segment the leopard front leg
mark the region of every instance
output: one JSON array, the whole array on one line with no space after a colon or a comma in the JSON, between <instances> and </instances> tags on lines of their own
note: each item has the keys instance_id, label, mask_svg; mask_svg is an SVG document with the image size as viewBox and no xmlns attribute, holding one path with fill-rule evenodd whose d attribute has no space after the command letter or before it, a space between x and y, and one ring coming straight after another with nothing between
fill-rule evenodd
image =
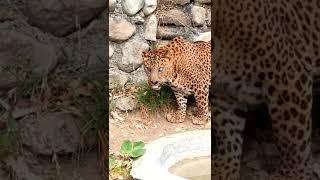
<instances>
[{"instance_id":1,"label":"leopard front leg","mask_svg":"<svg viewBox=\"0 0 320 180\"><path fill-rule=\"evenodd\" d=\"M240 103L234 98L227 97L220 94L218 94L215 91L211 97L210 95L211 101L210 101L212 109L211 108L212 114L211 120L213 123L213 143L212 166L212 180L240 180L240 163L242 151L242 146L243 142L242 133L244 129L246 120L243 115L244 112L246 112L246 107L239 105Z\"/></svg>"},{"instance_id":2,"label":"leopard front leg","mask_svg":"<svg viewBox=\"0 0 320 180\"><path fill-rule=\"evenodd\" d=\"M186 115L187 101L187 97L182 93L174 91L176 92L174 92L177 102L178 106L178 110L172 113L168 113L166 117L167 121L174 123L180 123L185 121Z\"/></svg>"},{"instance_id":3,"label":"leopard front leg","mask_svg":"<svg viewBox=\"0 0 320 180\"><path fill-rule=\"evenodd\" d=\"M197 112L195 117L192 118L192 123L195 124L200 125L204 124L209 120L208 103L209 103L208 98L209 93L208 91L209 89L207 88L205 88L201 90L197 90L195 93L195 96L197 108Z\"/></svg>"},{"instance_id":4,"label":"leopard front leg","mask_svg":"<svg viewBox=\"0 0 320 180\"><path fill-rule=\"evenodd\" d=\"M298 77L291 80L286 76L283 77L282 82L287 84L274 85L271 81L267 85L268 108L272 121L272 125L274 140L280 153L280 167L278 168L278 172L272 174L272 180L288 179L293 180L312 180L311 155L311 134L312 122L311 118L312 100L312 75L306 75L303 83L300 81ZM299 87L302 83L301 89L291 87Z\"/></svg>"}]
</instances>

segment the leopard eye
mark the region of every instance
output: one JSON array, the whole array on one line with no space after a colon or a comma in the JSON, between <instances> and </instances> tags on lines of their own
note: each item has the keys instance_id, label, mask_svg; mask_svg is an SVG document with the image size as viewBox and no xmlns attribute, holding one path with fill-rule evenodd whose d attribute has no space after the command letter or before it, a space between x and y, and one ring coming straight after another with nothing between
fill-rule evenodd
<instances>
[{"instance_id":1,"label":"leopard eye","mask_svg":"<svg viewBox=\"0 0 320 180\"><path fill-rule=\"evenodd\" d=\"M160 67L159 70L160 73L164 71L164 67Z\"/></svg>"}]
</instances>

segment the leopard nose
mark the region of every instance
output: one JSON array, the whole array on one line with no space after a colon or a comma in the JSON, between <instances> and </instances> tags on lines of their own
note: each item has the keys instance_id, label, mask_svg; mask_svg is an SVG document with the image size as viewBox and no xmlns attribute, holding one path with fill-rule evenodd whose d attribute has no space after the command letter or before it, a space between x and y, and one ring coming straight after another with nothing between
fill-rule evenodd
<instances>
[{"instance_id":1,"label":"leopard nose","mask_svg":"<svg viewBox=\"0 0 320 180\"><path fill-rule=\"evenodd\" d=\"M151 80L152 85L154 85L158 84L158 81Z\"/></svg>"}]
</instances>

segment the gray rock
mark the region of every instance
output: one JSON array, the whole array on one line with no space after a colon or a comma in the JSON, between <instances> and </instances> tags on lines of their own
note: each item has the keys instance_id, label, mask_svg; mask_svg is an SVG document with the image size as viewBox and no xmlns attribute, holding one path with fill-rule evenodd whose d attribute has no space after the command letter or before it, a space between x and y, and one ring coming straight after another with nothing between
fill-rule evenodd
<instances>
[{"instance_id":1,"label":"gray rock","mask_svg":"<svg viewBox=\"0 0 320 180\"><path fill-rule=\"evenodd\" d=\"M202 7L198 6L192 6L191 10L192 16L192 21L195 26L201 26L205 24L206 16L206 9Z\"/></svg>"},{"instance_id":2,"label":"gray rock","mask_svg":"<svg viewBox=\"0 0 320 180\"><path fill-rule=\"evenodd\" d=\"M20 120L18 125L19 127L21 140L22 144L28 146L33 153L45 155L50 155L54 152L58 154L66 154L75 152L78 148L80 144L80 132L75 122L75 118L71 114L65 113L46 113L36 116L31 116Z\"/></svg>"},{"instance_id":3,"label":"gray rock","mask_svg":"<svg viewBox=\"0 0 320 180\"><path fill-rule=\"evenodd\" d=\"M122 0L121 2L122 8L125 13L130 16L132 16L139 12L142 8L144 5L144 0Z\"/></svg>"},{"instance_id":4,"label":"gray rock","mask_svg":"<svg viewBox=\"0 0 320 180\"><path fill-rule=\"evenodd\" d=\"M147 76L144 70L143 66L143 64L140 68L135 71L131 73L130 74L129 81L137 85L140 84L146 83L147 81Z\"/></svg>"},{"instance_id":5,"label":"gray rock","mask_svg":"<svg viewBox=\"0 0 320 180\"><path fill-rule=\"evenodd\" d=\"M47 74L56 66L57 62L57 57L55 47L51 44L45 44L40 42L35 39L20 32L7 30L0 30L0 67L0 84L0 88L3 87L13 86L16 82L16 79L13 74L9 72L11 68L16 68L21 65L24 68L31 67L34 73L41 75ZM10 68L6 70L1 68L4 67Z\"/></svg>"},{"instance_id":6,"label":"gray rock","mask_svg":"<svg viewBox=\"0 0 320 180\"><path fill-rule=\"evenodd\" d=\"M184 5L191 2L189 1L191 0L175 0L174 2L175 4Z\"/></svg>"},{"instance_id":7,"label":"gray rock","mask_svg":"<svg viewBox=\"0 0 320 180\"><path fill-rule=\"evenodd\" d=\"M167 45L167 44L171 42L167 40L158 40L155 44L156 49L157 48Z\"/></svg>"},{"instance_id":8,"label":"gray rock","mask_svg":"<svg viewBox=\"0 0 320 180\"><path fill-rule=\"evenodd\" d=\"M195 2L202 3L202 4L206 4L211 3L211 0L195 0Z\"/></svg>"},{"instance_id":9,"label":"gray rock","mask_svg":"<svg viewBox=\"0 0 320 180\"><path fill-rule=\"evenodd\" d=\"M207 8L206 12L207 10L206 14L206 18L207 24L210 28L211 24L211 8Z\"/></svg>"},{"instance_id":10,"label":"gray rock","mask_svg":"<svg viewBox=\"0 0 320 180\"><path fill-rule=\"evenodd\" d=\"M113 12L115 10L117 1L115 0L109 0L109 12Z\"/></svg>"},{"instance_id":11,"label":"gray rock","mask_svg":"<svg viewBox=\"0 0 320 180\"><path fill-rule=\"evenodd\" d=\"M187 35L187 31L184 27L180 27L164 26L159 26L157 30L157 38L160 39L168 40L169 38L169 40L174 38L175 37L179 36L183 36L183 37Z\"/></svg>"},{"instance_id":12,"label":"gray rock","mask_svg":"<svg viewBox=\"0 0 320 180\"><path fill-rule=\"evenodd\" d=\"M136 33L136 27L126 20L125 19L121 19L117 20L112 18L109 18L109 37L111 41L117 41L115 42L124 41L128 39L133 35Z\"/></svg>"},{"instance_id":13,"label":"gray rock","mask_svg":"<svg viewBox=\"0 0 320 180\"><path fill-rule=\"evenodd\" d=\"M210 31L208 32L201 33L196 37L195 37L193 41L196 42L207 42L211 40L211 32Z\"/></svg>"},{"instance_id":14,"label":"gray rock","mask_svg":"<svg viewBox=\"0 0 320 180\"><path fill-rule=\"evenodd\" d=\"M20 180L42 180L43 178L37 175L33 172L32 172L27 163L25 158L23 156L13 157L14 156L9 156L5 161L5 166L11 170L12 170L12 173L15 174L15 179Z\"/></svg>"},{"instance_id":15,"label":"gray rock","mask_svg":"<svg viewBox=\"0 0 320 180\"><path fill-rule=\"evenodd\" d=\"M9 21L14 20L16 16L15 12L7 7L5 6L0 6L0 22Z\"/></svg>"},{"instance_id":16,"label":"gray rock","mask_svg":"<svg viewBox=\"0 0 320 180\"><path fill-rule=\"evenodd\" d=\"M148 15L154 12L157 7L157 0L145 0L144 4L143 11L145 15Z\"/></svg>"},{"instance_id":17,"label":"gray rock","mask_svg":"<svg viewBox=\"0 0 320 180\"><path fill-rule=\"evenodd\" d=\"M107 5L105 0L90 0L92 1L84 0L80 0L76 1L72 0L66 0L62 1L58 0L34 0L32 1L17 1L17 7L21 7L21 10L27 18L29 23L37 27L46 32L48 32L60 37L67 35L77 30L77 23L82 26L95 17L99 14L103 12Z\"/></svg>"},{"instance_id":18,"label":"gray rock","mask_svg":"<svg viewBox=\"0 0 320 180\"><path fill-rule=\"evenodd\" d=\"M81 32L72 34L66 38L65 45L62 47L68 47L69 57L72 57L65 60L73 67L77 66L80 67L78 72L80 72L84 75L93 79L99 78L105 78L105 66L108 56L107 51L108 47L106 43L106 39L105 34L106 28L106 14L105 14L97 20L93 20L86 28L84 28ZM75 42L78 42L79 36L81 40L81 45L79 49Z\"/></svg>"},{"instance_id":19,"label":"gray rock","mask_svg":"<svg viewBox=\"0 0 320 180\"><path fill-rule=\"evenodd\" d=\"M190 24L190 19L184 11L180 9L172 9L158 15L159 21L161 26L162 25L171 25L182 26L186 26Z\"/></svg>"},{"instance_id":20,"label":"gray rock","mask_svg":"<svg viewBox=\"0 0 320 180\"><path fill-rule=\"evenodd\" d=\"M135 24L140 25L144 23L145 21L145 19L139 15L135 15L137 16L131 18L130 21Z\"/></svg>"},{"instance_id":21,"label":"gray rock","mask_svg":"<svg viewBox=\"0 0 320 180\"><path fill-rule=\"evenodd\" d=\"M135 109L136 109L137 105L137 104L136 100L131 97L123 97L116 99L115 102L117 108L122 111L131 111Z\"/></svg>"},{"instance_id":22,"label":"gray rock","mask_svg":"<svg viewBox=\"0 0 320 180\"><path fill-rule=\"evenodd\" d=\"M121 59L117 64L119 69L125 72L129 73L135 70L141 66L143 62L142 56L142 52L147 50L149 49L149 45L143 41L139 39L131 39L123 45L122 50L122 54L123 54Z\"/></svg>"},{"instance_id":23,"label":"gray rock","mask_svg":"<svg viewBox=\"0 0 320 180\"><path fill-rule=\"evenodd\" d=\"M129 79L127 74L117 71L111 69L110 71L109 69L109 89L121 88L125 86L125 85L128 81L128 79Z\"/></svg>"},{"instance_id":24,"label":"gray rock","mask_svg":"<svg viewBox=\"0 0 320 180\"><path fill-rule=\"evenodd\" d=\"M156 41L156 37L157 31L158 22L156 16L154 15L150 15L146 22L145 27L145 32L144 36L146 40Z\"/></svg>"},{"instance_id":25,"label":"gray rock","mask_svg":"<svg viewBox=\"0 0 320 180\"><path fill-rule=\"evenodd\" d=\"M114 52L113 46L111 45L109 45L109 58L111 58Z\"/></svg>"}]
</instances>

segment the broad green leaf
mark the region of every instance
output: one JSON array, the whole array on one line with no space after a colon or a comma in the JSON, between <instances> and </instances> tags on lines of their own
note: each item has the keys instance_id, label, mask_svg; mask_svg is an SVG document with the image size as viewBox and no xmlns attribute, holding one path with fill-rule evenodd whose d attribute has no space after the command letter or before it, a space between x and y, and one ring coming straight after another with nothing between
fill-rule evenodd
<instances>
[{"instance_id":1,"label":"broad green leaf","mask_svg":"<svg viewBox=\"0 0 320 180\"><path fill-rule=\"evenodd\" d=\"M140 141L136 142L134 142L133 147L133 149L140 148L141 149L145 146L144 142Z\"/></svg>"},{"instance_id":2,"label":"broad green leaf","mask_svg":"<svg viewBox=\"0 0 320 180\"><path fill-rule=\"evenodd\" d=\"M137 149L133 149L130 155L131 155L132 158L137 158L141 156L145 153L145 149L135 148Z\"/></svg>"},{"instance_id":3,"label":"broad green leaf","mask_svg":"<svg viewBox=\"0 0 320 180\"><path fill-rule=\"evenodd\" d=\"M120 152L122 155L126 155L130 154L131 150L132 152L133 147L132 142L128 140L124 140L126 141L123 141L120 151Z\"/></svg>"}]
</instances>

